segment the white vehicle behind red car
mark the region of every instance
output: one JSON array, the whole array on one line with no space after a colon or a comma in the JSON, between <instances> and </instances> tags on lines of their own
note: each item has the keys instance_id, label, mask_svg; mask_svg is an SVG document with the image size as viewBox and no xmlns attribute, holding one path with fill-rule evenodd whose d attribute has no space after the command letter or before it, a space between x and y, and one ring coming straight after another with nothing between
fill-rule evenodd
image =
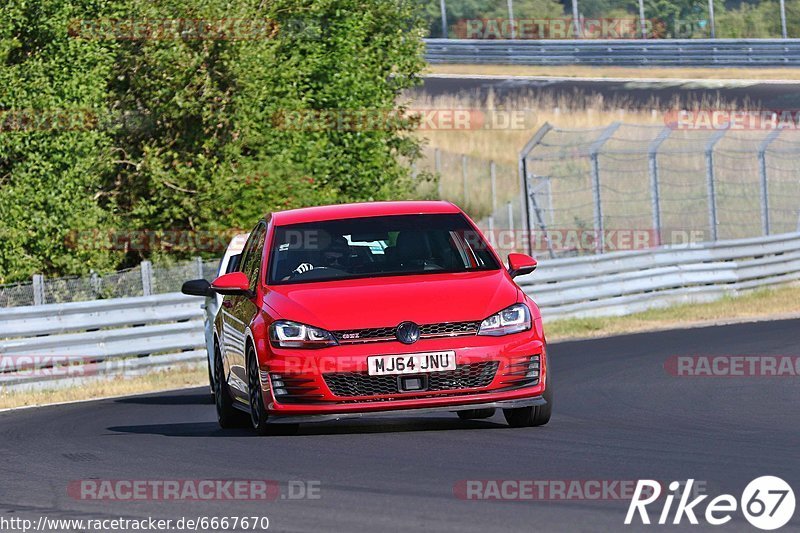
<instances>
[{"instance_id":1,"label":"white vehicle behind red car","mask_svg":"<svg viewBox=\"0 0 800 533\"><path fill-rule=\"evenodd\" d=\"M203 279L187 281L181 289L184 294L206 297L202 307L204 311L204 332L208 363L209 375L209 384L211 389L212 399L214 394L213 372L211 370L214 366L214 346L213 342L214 334L214 323L222 302L222 296L210 290L210 283ZM249 232L233 236L218 266L216 277L232 272L237 269L243 248L249 236Z\"/></svg>"}]
</instances>

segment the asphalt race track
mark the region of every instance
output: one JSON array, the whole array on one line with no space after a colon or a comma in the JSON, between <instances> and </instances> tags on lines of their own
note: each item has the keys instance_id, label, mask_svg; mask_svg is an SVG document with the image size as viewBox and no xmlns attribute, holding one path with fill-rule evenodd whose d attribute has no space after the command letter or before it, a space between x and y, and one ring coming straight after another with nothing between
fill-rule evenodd
<instances>
[{"instance_id":1,"label":"asphalt race track","mask_svg":"<svg viewBox=\"0 0 800 533\"><path fill-rule=\"evenodd\" d=\"M756 531L738 511L725 526L663 526L623 526L628 501L474 501L454 497L454 487L462 480L632 480L650 478L664 481L702 479L711 497L728 492L738 499L747 482L762 475L779 475L798 491L800 483L800 377L674 377L663 366L672 355L800 355L800 319L633 335L552 345L550 350L556 383L555 413L549 425L541 428L509 429L499 413L487 421L460 421L455 415L445 414L328 423L302 427L297 436L257 437L244 430L220 430L204 389L0 413L0 517L94 518L267 515L274 531L654 531L673 530ZM280 481L284 497L289 480L319 481L320 499L252 501L82 501L66 493L70 481L93 478L104 480L135 479L267 479ZM799 512L782 531L800 530ZM660 506L650 512L656 521Z\"/></svg>"},{"instance_id":2,"label":"asphalt race track","mask_svg":"<svg viewBox=\"0 0 800 533\"><path fill-rule=\"evenodd\" d=\"M776 110L800 110L800 82L783 82L779 83L741 80L624 80L618 79L511 77L496 76L488 77L461 77L454 75L430 75L425 77L423 86L418 90L429 96L472 94L484 97L492 90L499 97L510 97L527 94L574 95L586 96L602 95L606 102L616 102L624 108L636 107L671 106L676 99L681 103L708 102L718 101L753 108Z\"/></svg>"}]
</instances>

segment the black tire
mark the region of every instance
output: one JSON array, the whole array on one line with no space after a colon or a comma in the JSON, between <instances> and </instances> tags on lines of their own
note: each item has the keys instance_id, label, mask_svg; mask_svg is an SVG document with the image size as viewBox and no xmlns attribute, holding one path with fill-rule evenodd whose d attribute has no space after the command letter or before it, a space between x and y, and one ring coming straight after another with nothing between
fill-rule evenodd
<instances>
[{"instance_id":1,"label":"black tire","mask_svg":"<svg viewBox=\"0 0 800 533\"><path fill-rule=\"evenodd\" d=\"M548 402L544 405L525 407L513 409L504 409L503 413L508 424L512 427L530 427L541 426L547 424L551 417L553 398L553 387L551 379L548 377L545 391L542 397Z\"/></svg>"},{"instance_id":2,"label":"black tire","mask_svg":"<svg viewBox=\"0 0 800 533\"><path fill-rule=\"evenodd\" d=\"M457 413L459 417L463 420L484 419L492 417L495 414L496 410L495 408L485 408L483 409L474 409L459 411Z\"/></svg>"},{"instance_id":3,"label":"black tire","mask_svg":"<svg viewBox=\"0 0 800 533\"><path fill-rule=\"evenodd\" d=\"M212 373L211 361L207 361L208 376L209 382L209 386L211 403L214 404L216 403L216 398L214 381Z\"/></svg>"},{"instance_id":4,"label":"black tire","mask_svg":"<svg viewBox=\"0 0 800 533\"><path fill-rule=\"evenodd\" d=\"M251 425L258 435L264 436L269 435L291 435L297 432L298 424L272 424L268 423L268 413L264 404L258 364L254 348L248 343L247 354L247 364L248 386Z\"/></svg>"},{"instance_id":5,"label":"black tire","mask_svg":"<svg viewBox=\"0 0 800 533\"><path fill-rule=\"evenodd\" d=\"M215 341L214 347L215 351L214 358L215 363L214 366L215 375L214 386L215 405L219 424L221 428L226 429L244 427L247 422L247 418L244 413L236 409L233 404L233 400L228 389L224 374L224 368L218 343Z\"/></svg>"}]
</instances>

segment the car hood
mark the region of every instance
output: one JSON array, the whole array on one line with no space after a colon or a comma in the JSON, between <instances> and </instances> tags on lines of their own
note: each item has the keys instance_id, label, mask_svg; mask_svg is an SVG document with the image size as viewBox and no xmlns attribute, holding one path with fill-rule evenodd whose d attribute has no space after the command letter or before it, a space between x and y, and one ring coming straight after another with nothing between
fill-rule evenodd
<instances>
[{"instance_id":1,"label":"car hood","mask_svg":"<svg viewBox=\"0 0 800 533\"><path fill-rule=\"evenodd\" d=\"M271 286L265 295L264 302L278 317L296 321L331 330L390 327L405 321L412 321L421 324L480 320L518 301L518 288L501 269L495 271L398 276Z\"/></svg>"}]
</instances>

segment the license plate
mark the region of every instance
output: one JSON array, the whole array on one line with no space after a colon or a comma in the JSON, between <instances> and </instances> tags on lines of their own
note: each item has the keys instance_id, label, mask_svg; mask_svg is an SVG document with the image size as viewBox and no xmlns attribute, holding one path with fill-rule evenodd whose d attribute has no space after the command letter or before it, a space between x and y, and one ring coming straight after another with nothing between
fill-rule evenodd
<instances>
[{"instance_id":1,"label":"license plate","mask_svg":"<svg viewBox=\"0 0 800 533\"><path fill-rule=\"evenodd\" d=\"M380 356L372 356L367 358L369 375L386 375L409 374L436 372L456 369L456 358L455 351L444 351L440 352L434 352Z\"/></svg>"}]
</instances>

